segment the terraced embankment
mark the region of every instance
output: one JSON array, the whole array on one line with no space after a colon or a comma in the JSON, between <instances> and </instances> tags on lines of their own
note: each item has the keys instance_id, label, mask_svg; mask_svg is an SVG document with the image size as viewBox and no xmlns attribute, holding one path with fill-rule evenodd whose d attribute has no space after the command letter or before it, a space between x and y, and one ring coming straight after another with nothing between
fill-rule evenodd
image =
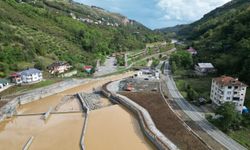
<instances>
[{"instance_id":1,"label":"terraced embankment","mask_svg":"<svg viewBox=\"0 0 250 150\"><path fill-rule=\"evenodd\" d=\"M187 129L184 125L182 121L175 115L166 103L162 97L160 93L154 92L123 92L119 93L129 98L147 110L152 118L157 128L167 137L175 144L181 149L188 150L192 149L199 150L205 150L209 149L202 141L189 131Z\"/></svg>"}]
</instances>

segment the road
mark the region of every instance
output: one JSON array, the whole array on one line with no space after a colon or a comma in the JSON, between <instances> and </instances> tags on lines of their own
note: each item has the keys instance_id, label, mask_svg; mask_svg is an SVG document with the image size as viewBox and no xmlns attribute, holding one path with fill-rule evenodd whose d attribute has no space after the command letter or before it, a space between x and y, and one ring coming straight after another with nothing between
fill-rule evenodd
<instances>
[{"instance_id":1,"label":"road","mask_svg":"<svg viewBox=\"0 0 250 150\"><path fill-rule=\"evenodd\" d=\"M221 144L230 150L245 150L247 149L232 139L215 127L210 123L206 120L205 115L201 112L197 111L192 105L187 102L179 92L176 86L170 71L169 68L170 68L169 63L167 60L165 63L164 70L165 76L164 76L169 92L173 99L188 116L195 122L208 134L214 139Z\"/></svg>"},{"instance_id":2,"label":"road","mask_svg":"<svg viewBox=\"0 0 250 150\"><path fill-rule=\"evenodd\" d=\"M117 66L115 65L116 61L116 58L114 57L110 57L106 59L104 64L103 65L98 67L97 69L99 70L95 72L94 76L96 77L106 75L111 73L117 71Z\"/></svg>"}]
</instances>

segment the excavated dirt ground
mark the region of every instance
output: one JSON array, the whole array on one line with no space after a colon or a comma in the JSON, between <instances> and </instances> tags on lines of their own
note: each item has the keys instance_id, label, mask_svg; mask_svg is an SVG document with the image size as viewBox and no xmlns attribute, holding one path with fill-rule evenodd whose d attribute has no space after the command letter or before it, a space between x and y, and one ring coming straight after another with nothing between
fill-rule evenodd
<instances>
[{"instance_id":1,"label":"excavated dirt ground","mask_svg":"<svg viewBox=\"0 0 250 150\"><path fill-rule=\"evenodd\" d=\"M186 129L181 121L171 110L162 97L158 92L121 92L119 93L129 98L146 109L147 109L153 120L157 128L167 137L181 149L186 150L193 150L191 149L200 150L205 150L209 149L208 147L193 134Z\"/></svg>"}]
</instances>

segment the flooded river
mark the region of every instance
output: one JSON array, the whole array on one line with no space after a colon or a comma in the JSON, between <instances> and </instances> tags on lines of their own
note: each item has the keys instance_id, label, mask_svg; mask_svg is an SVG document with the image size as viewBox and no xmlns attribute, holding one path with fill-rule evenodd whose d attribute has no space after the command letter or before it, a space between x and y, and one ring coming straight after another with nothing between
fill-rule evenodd
<instances>
[{"instance_id":1,"label":"flooded river","mask_svg":"<svg viewBox=\"0 0 250 150\"><path fill-rule=\"evenodd\" d=\"M93 150L147 150L154 149L154 146L150 142L143 134L141 130L138 122L133 114L123 107L116 105L112 106L90 112L89 116L88 125L85 137L85 145L86 149Z\"/></svg>"},{"instance_id":2,"label":"flooded river","mask_svg":"<svg viewBox=\"0 0 250 150\"><path fill-rule=\"evenodd\" d=\"M14 150L21 149L31 136L35 137L30 148L32 150L40 150L49 149L53 150L57 149L64 150L80 150L80 139L85 117L83 113L79 112L79 113L52 114L47 121L41 120L42 115L22 116L14 117L5 121L0 124L0 150ZM114 105L90 112L89 121L85 138L85 142L87 150L99 150L136 149L136 150L143 149L153 149L152 144L146 139L141 131L137 120L129 111L118 105ZM78 100L73 97L69 97L69 100L64 102L63 99L66 96L70 96L79 92L92 92L92 89L100 86L112 80L120 79L131 75L133 73L126 73L128 74L118 75L112 77L108 77L97 80L92 80L85 84L65 91L22 106L18 110L18 114L36 113L45 112L52 107L58 112L73 111L81 111ZM103 105L109 105L108 99L102 97Z\"/></svg>"},{"instance_id":3,"label":"flooded river","mask_svg":"<svg viewBox=\"0 0 250 150\"><path fill-rule=\"evenodd\" d=\"M107 77L96 80L90 81L87 83L77 87L67 90L64 91L51 96L46 97L34 102L21 106L19 110L18 109L18 113L36 113L49 111L47 110L51 107L53 107L54 108L60 101L64 96L69 95L75 94L79 92L92 92L93 88L96 88L110 81L115 80L121 79L133 75L133 72L130 72L128 73L117 75Z\"/></svg>"},{"instance_id":4,"label":"flooded river","mask_svg":"<svg viewBox=\"0 0 250 150\"><path fill-rule=\"evenodd\" d=\"M83 114L79 113L80 114L59 114L51 115L48 121L45 122L39 115L35 116L26 116L16 117L6 121L0 124L0 150L20 150L28 140L32 136L34 136L34 140L30 148L31 149L72 149L80 149L80 145L79 145L82 127L84 121Z\"/></svg>"}]
</instances>

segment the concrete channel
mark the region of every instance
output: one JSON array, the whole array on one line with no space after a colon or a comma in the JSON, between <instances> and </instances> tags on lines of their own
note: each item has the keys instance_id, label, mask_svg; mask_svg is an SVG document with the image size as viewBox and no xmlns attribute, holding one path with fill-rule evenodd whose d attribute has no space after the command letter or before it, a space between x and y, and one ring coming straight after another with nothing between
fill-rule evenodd
<instances>
[{"instance_id":1,"label":"concrete channel","mask_svg":"<svg viewBox=\"0 0 250 150\"><path fill-rule=\"evenodd\" d=\"M14 104L18 101L11 102L8 108L4 109L11 113L12 118L3 119L0 125L0 150L5 149L11 150L28 148L26 149L74 149L72 150L86 149L84 144L85 139L90 140L89 135L91 135L93 130L97 126L89 125L89 119L94 120L100 119L107 110L113 114L115 113L119 118L119 111L113 110L116 109L122 110L128 117L126 121L121 125L125 127L129 126L132 128L129 130L131 137L120 138L109 134L111 141L120 140L115 143L117 147L114 149L128 149L127 146L128 146L132 149L155 149L149 145L147 140L140 131L139 127L131 123L131 120L136 123L136 119L128 113L121 107L117 105L97 110L87 114L87 108L83 101L79 103L74 102L74 105L68 105L72 103L65 103L62 109L55 110L56 106L60 104L61 100L64 96L75 94L79 92L92 92L93 88L98 87L112 80L117 80L131 75L134 73L127 73L125 74L113 76L82 83L79 85L65 91L57 92L46 97L30 100L29 103L22 105L18 109L12 110L12 106L17 105L17 107L20 103ZM98 128L108 134L112 128L107 126L109 128ZM49 118L46 122L40 117L48 113ZM124 141L131 141L136 143L133 145L124 145ZM82 104L82 109L80 110L72 106ZM116 124L116 120L111 120L109 124ZM107 147L113 146L113 144L105 143ZM109 114L105 114L105 117L110 118ZM94 125L101 127L99 123ZM123 127L117 129L122 131ZM88 117L92 115L92 119ZM88 136L85 138L86 132ZM64 113L59 111L64 110ZM9 140L11 136L12 140ZM129 138L128 140L123 138Z\"/></svg>"}]
</instances>

